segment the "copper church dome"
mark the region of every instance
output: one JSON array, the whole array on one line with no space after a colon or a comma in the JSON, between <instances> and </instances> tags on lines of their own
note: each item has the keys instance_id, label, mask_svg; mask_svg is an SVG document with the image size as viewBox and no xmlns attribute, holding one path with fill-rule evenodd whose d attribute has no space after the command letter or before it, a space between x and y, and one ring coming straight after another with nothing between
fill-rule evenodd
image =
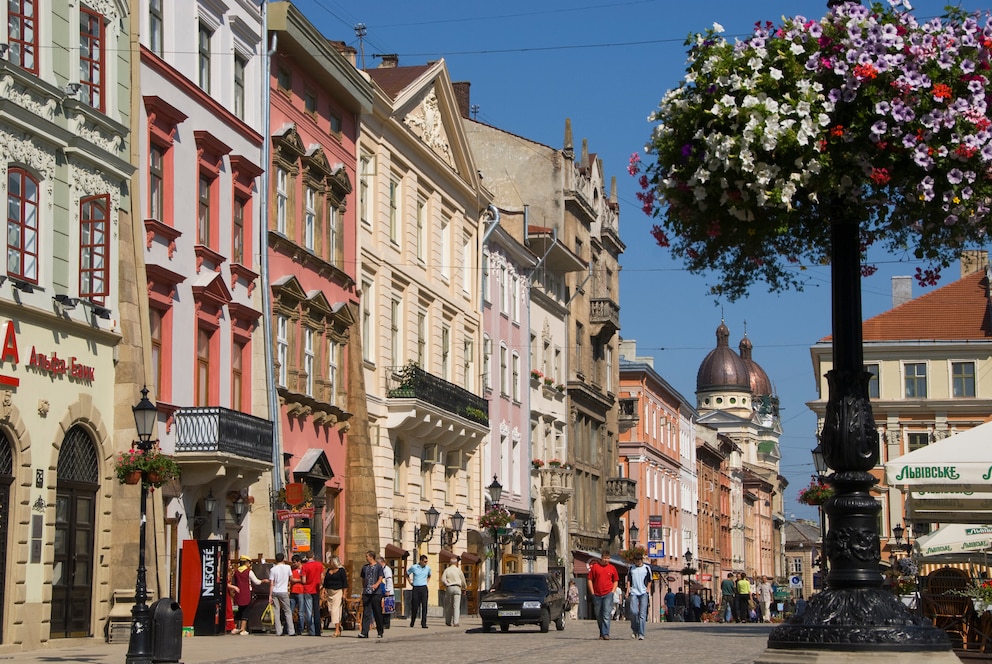
<instances>
[{"instance_id":1,"label":"copper church dome","mask_svg":"<svg viewBox=\"0 0 992 664\"><path fill-rule=\"evenodd\" d=\"M753 344L745 334L739 345L741 359L747 369L751 391L754 397L758 397L772 395L773 391L769 377L762 367L752 359Z\"/></svg>"},{"instance_id":2,"label":"copper church dome","mask_svg":"<svg viewBox=\"0 0 992 664\"><path fill-rule=\"evenodd\" d=\"M698 370L696 388L698 392L723 389L728 389L738 391L752 391L750 373L746 364L729 346L730 331L722 320L716 331L717 345L703 360Z\"/></svg>"}]
</instances>

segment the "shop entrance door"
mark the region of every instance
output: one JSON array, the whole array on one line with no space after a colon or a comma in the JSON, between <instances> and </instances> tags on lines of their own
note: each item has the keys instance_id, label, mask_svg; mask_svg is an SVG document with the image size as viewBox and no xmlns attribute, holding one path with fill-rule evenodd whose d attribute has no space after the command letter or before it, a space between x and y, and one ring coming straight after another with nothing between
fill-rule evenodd
<instances>
[{"instance_id":1,"label":"shop entrance door","mask_svg":"<svg viewBox=\"0 0 992 664\"><path fill-rule=\"evenodd\" d=\"M91 635L95 503L99 477L96 451L89 435L81 427L75 427L68 432L59 454L55 518L55 530L51 614L51 638L87 637Z\"/></svg>"},{"instance_id":2,"label":"shop entrance door","mask_svg":"<svg viewBox=\"0 0 992 664\"><path fill-rule=\"evenodd\" d=\"M3 609L5 602L5 593L7 576L6 572L7 568L8 517L11 505L10 493L13 482L13 467L12 448L5 434L0 433L0 576L0 617L0 644L3 640L3 627L5 623Z\"/></svg>"}]
</instances>

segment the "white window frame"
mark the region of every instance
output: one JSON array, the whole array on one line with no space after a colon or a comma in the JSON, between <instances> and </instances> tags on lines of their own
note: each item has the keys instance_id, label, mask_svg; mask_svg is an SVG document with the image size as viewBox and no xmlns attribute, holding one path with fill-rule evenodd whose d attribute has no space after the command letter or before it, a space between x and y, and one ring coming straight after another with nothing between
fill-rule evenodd
<instances>
[{"instance_id":1,"label":"white window frame","mask_svg":"<svg viewBox=\"0 0 992 664\"><path fill-rule=\"evenodd\" d=\"M511 396L514 402L521 403L521 378L520 374L521 368L521 359L519 353L513 351L511 355Z\"/></svg>"},{"instance_id":2,"label":"white window frame","mask_svg":"<svg viewBox=\"0 0 992 664\"><path fill-rule=\"evenodd\" d=\"M315 358L314 337L316 332L308 327L304 329L304 371L306 375L305 395L313 397Z\"/></svg>"},{"instance_id":3,"label":"white window frame","mask_svg":"<svg viewBox=\"0 0 992 664\"><path fill-rule=\"evenodd\" d=\"M276 231L283 235L287 235L288 203L288 186L289 174L287 170L277 166L276 173L276 195L277 203L276 226Z\"/></svg>"},{"instance_id":4,"label":"white window frame","mask_svg":"<svg viewBox=\"0 0 992 664\"><path fill-rule=\"evenodd\" d=\"M421 195L418 199L416 215L416 257L419 262L423 263L425 260L425 254L427 245L426 238L426 233L428 213L428 203L427 198Z\"/></svg>"},{"instance_id":5,"label":"white window frame","mask_svg":"<svg viewBox=\"0 0 992 664\"><path fill-rule=\"evenodd\" d=\"M328 396L328 403L332 405L336 405L337 382L338 356L339 344L331 338L328 342L328 366L327 370Z\"/></svg>"},{"instance_id":6,"label":"white window frame","mask_svg":"<svg viewBox=\"0 0 992 664\"><path fill-rule=\"evenodd\" d=\"M362 328L363 360L370 362L374 360L375 356L373 344L374 344L374 283L370 280L362 280Z\"/></svg>"},{"instance_id":7,"label":"white window frame","mask_svg":"<svg viewBox=\"0 0 992 664\"><path fill-rule=\"evenodd\" d=\"M288 320L287 316L277 315L277 358L279 363L278 382L278 386L287 387L289 346L288 331Z\"/></svg>"},{"instance_id":8,"label":"white window frame","mask_svg":"<svg viewBox=\"0 0 992 664\"><path fill-rule=\"evenodd\" d=\"M441 334L441 377L450 382L451 382L451 329L449 325L443 323Z\"/></svg>"},{"instance_id":9,"label":"white window frame","mask_svg":"<svg viewBox=\"0 0 992 664\"><path fill-rule=\"evenodd\" d=\"M308 185L306 186L305 201L304 224L304 247L312 252L315 247L316 207L316 203L317 193L316 189Z\"/></svg>"},{"instance_id":10,"label":"white window frame","mask_svg":"<svg viewBox=\"0 0 992 664\"><path fill-rule=\"evenodd\" d=\"M390 302L390 361L392 366L397 367L401 365L401 357L402 323L401 319L402 313L402 301L398 298L392 298Z\"/></svg>"},{"instance_id":11,"label":"white window frame","mask_svg":"<svg viewBox=\"0 0 992 664\"><path fill-rule=\"evenodd\" d=\"M482 375L483 383L483 390L492 390L492 338L488 335L484 335L483 340L483 371Z\"/></svg>"},{"instance_id":12,"label":"white window frame","mask_svg":"<svg viewBox=\"0 0 992 664\"><path fill-rule=\"evenodd\" d=\"M450 276L451 258L451 243L452 221L451 217L443 214L441 228L441 256L439 268L441 278L447 282Z\"/></svg>"},{"instance_id":13,"label":"white window frame","mask_svg":"<svg viewBox=\"0 0 992 664\"><path fill-rule=\"evenodd\" d=\"M509 397L510 394L509 389L509 351L507 346L504 342L500 342L500 377L501 381L500 390L500 394L503 396Z\"/></svg>"},{"instance_id":14,"label":"white window frame","mask_svg":"<svg viewBox=\"0 0 992 664\"><path fill-rule=\"evenodd\" d=\"M371 226L370 202L369 195L371 190L373 174L372 164L374 163L373 156L367 153L361 155L359 163L360 172L359 179L359 209L360 219L363 224L367 226Z\"/></svg>"},{"instance_id":15,"label":"white window frame","mask_svg":"<svg viewBox=\"0 0 992 664\"><path fill-rule=\"evenodd\" d=\"M388 200L389 208L389 240L395 245L399 245L400 225L400 188L401 184L397 176L390 177L389 188L389 196Z\"/></svg>"}]
</instances>

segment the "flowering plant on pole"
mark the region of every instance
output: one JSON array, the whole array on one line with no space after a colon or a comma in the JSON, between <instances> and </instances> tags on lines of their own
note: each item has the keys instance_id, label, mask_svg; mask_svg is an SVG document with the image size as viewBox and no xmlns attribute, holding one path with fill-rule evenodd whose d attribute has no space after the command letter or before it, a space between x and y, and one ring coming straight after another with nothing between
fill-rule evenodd
<instances>
[{"instance_id":1,"label":"flowering plant on pole","mask_svg":"<svg viewBox=\"0 0 992 664\"><path fill-rule=\"evenodd\" d=\"M921 284L935 284L941 268L957 258L962 248L984 241L990 220L992 141L986 95L991 93L992 20L951 8L945 17L919 22L895 0L889 6L849 3L833 6L823 19L787 18L779 25L758 23L750 37L731 43L720 36L721 25L690 38L686 79L667 93L649 120L658 123L647 146L647 161L633 154L628 172L640 177L642 209L658 220L652 232L660 246L670 246L692 272L717 271L722 275L711 291L734 301L753 283L764 279L772 291L803 287L803 268L830 261L830 222L839 209L859 227L861 251L875 243L898 253L908 251L931 266L916 275Z\"/></svg>"}]
</instances>

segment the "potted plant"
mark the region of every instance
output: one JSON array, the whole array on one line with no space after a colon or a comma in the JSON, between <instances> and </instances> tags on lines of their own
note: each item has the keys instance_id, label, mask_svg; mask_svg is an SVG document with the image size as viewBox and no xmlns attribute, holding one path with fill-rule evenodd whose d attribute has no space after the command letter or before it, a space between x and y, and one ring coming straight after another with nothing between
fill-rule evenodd
<instances>
[{"instance_id":1,"label":"potted plant","mask_svg":"<svg viewBox=\"0 0 992 664\"><path fill-rule=\"evenodd\" d=\"M532 466L535 470L539 470L545 465L543 460L538 459L534 459L531 461L532 465Z\"/></svg>"},{"instance_id":2,"label":"potted plant","mask_svg":"<svg viewBox=\"0 0 992 664\"><path fill-rule=\"evenodd\" d=\"M511 522L512 518L510 513L505 507L498 505L493 505L479 518L479 526L484 529L498 531L504 529Z\"/></svg>"},{"instance_id":3,"label":"potted plant","mask_svg":"<svg viewBox=\"0 0 992 664\"><path fill-rule=\"evenodd\" d=\"M647 559L647 554L646 550L643 546L637 545L636 546L620 551L620 557L629 564L632 564L637 557Z\"/></svg>"},{"instance_id":4,"label":"potted plant","mask_svg":"<svg viewBox=\"0 0 992 664\"><path fill-rule=\"evenodd\" d=\"M981 613L992 606L992 579L976 579L964 590L951 591L952 594L963 595L972 598L975 610Z\"/></svg>"},{"instance_id":5,"label":"potted plant","mask_svg":"<svg viewBox=\"0 0 992 664\"><path fill-rule=\"evenodd\" d=\"M554 387L559 393L563 393L565 390L565 386L562 384L558 384Z\"/></svg>"},{"instance_id":6,"label":"potted plant","mask_svg":"<svg viewBox=\"0 0 992 664\"><path fill-rule=\"evenodd\" d=\"M553 379L546 377L544 379L544 386L550 388L553 386Z\"/></svg>"},{"instance_id":7,"label":"potted plant","mask_svg":"<svg viewBox=\"0 0 992 664\"><path fill-rule=\"evenodd\" d=\"M132 448L120 454L115 461L115 473L120 484L137 484L143 481L146 486L159 487L171 480L180 476L181 468L172 455L163 454L157 446L146 452Z\"/></svg>"},{"instance_id":8,"label":"potted plant","mask_svg":"<svg viewBox=\"0 0 992 664\"><path fill-rule=\"evenodd\" d=\"M797 497L798 502L808 505L815 506L824 504L829 498L833 496L833 491L830 487L820 482L818 478L814 478L809 485L800 491Z\"/></svg>"},{"instance_id":9,"label":"potted plant","mask_svg":"<svg viewBox=\"0 0 992 664\"><path fill-rule=\"evenodd\" d=\"M558 459L557 458L553 458L553 459L548 460L548 465L553 468L557 468L562 466L562 462Z\"/></svg>"},{"instance_id":10,"label":"potted plant","mask_svg":"<svg viewBox=\"0 0 992 664\"><path fill-rule=\"evenodd\" d=\"M533 368L530 372L531 379L536 381L541 379L543 376L542 372L538 370L534 369Z\"/></svg>"}]
</instances>

